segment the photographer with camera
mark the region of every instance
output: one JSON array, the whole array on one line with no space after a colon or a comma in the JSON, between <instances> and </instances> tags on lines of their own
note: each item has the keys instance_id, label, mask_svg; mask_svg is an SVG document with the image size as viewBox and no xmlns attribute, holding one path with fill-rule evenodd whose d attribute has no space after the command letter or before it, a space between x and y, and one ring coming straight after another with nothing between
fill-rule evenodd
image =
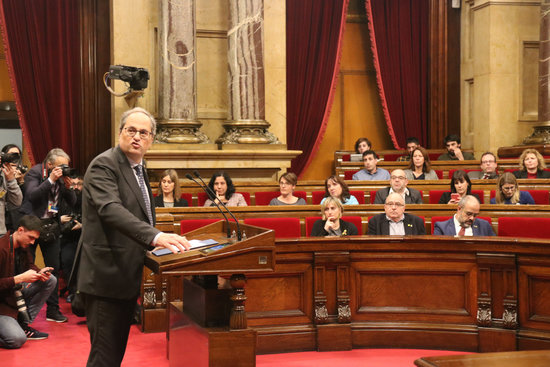
<instances>
[{"instance_id":1,"label":"photographer with camera","mask_svg":"<svg viewBox=\"0 0 550 367\"><path fill-rule=\"evenodd\" d=\"M40 332L29 326L36 317L46 300L53 291L57 283L57 279L51 274L52 268L48 267L40 269L34 264L33 256L28 247L40 237L41 223L38 217L26 215L21 218L20 225L16 231L0 238L0 347L7 348L20 348L28 340L38 340L47 338L48 334Z\"/></svg>"},{"instance_id":2,"label":"photographer with camera","mask_svg":"<svg viewBox=\"0 0 550 367\"><path fill-rule=\"evenodd\" d=\"M9 215L8 209L18 207L21 205L23 198L22 192L16 180L16 172L15 168L12 164L17 157L12 153L2 153L0 155L0 168L1 166L0 175L0 236L4 235L7 231L6 224L6 216Z\"/></svg>"},{"instance_id":3,"label":"photographer with camera","mask_svg":"<svg viewBox=\"0 0 550 367\"><path fill-rule=\"evenodd\" d=\"M57 278L60 267L60 237L59 206L62 199L69 205L76 205L76 194L71 188L72 183L70 178L71 170L68 165L70 158L61 148L53 148L47 155L43 163L35 165L30 169L25 177L24 199L20 211L24 214L31 214L40 218L42 222L41 236L31 248L34 253L39 244L46 266L53 267L53 273ZM59 297L57 283L56 288L47 301L47 320L61 323L67 321L67 317L62 314L59 309Z\"/></svg>"},{"instance_id":4,"label":"photographer with camera","mask_svg":"<svg viewBox=\"0 0 550 367\"><path fill-rule=\"evenodd\" d=\"M71 274L78 243L82 230L82 197L83 177L74 171L75 177L71 178L72 182L72 188L75 192L77 197L77 201L75 205L70 205L62 200L60 207L61 237L60 236L61 258L61 277L64 281L66 287L59 291L61 297L68 291L67 302L71 302L74 295L75 289L69 286L69 279Z\"/></svg>"},{"instance_id":5,"label":"photographer with camera","mask_svg":"<svg viewBox=\"0 0 550 367\"><path fill-rule=\"evenodd\" d=\"M21 152L20 148L14 144L7 144L2 149L0 153L0 166L9 166L13 169L15 180L19 190L11 183L7 183L12 179L6 179L6 175L2 172L5 177L0 177L0 192L6 191L6 195L1 194L0 203L0 222L4 220L5 229L0 225L0 236L8 231L12 231L16 229L16 225L20 218L19 209L23 199L22 186L24 183L24 175L28 169L26 166L22 165ZM2 204L4 204L4 210L2 210Z\"/></svg>"}]
</instances>

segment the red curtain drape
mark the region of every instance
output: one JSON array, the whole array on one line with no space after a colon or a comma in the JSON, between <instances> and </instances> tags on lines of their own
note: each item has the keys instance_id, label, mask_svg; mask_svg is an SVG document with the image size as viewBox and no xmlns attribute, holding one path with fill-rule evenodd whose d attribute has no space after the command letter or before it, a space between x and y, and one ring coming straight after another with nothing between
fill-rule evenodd
<instances>
[{"instance_id":1,"label":"red curtain drape","mask_svg":"<svg viewBox=\"0 0 550 367\"><path fill-rule=\"evenodd\" d=\"M32 163L41 162L51 148L58 147L64 149L71 157L73 166L78 167L78 131L80 83L79 1L69 0L0 0L0 14L2 25L2 36L6 52L10 78L13 88L25 145Z\"/></svg>"},{"instance_id":2,"label":"red curtain drape","mask_svg":"<svg viewBox=\"0 0 550 367\"><path fill-rule=\"evenodd\" d=\"M366 7L377 79L384 115L395 149L404 148L406 137L416 136L424 147L427 141L428 111L429 65L429 0L366 0Z\"/></svg>"},{"instance_id":3,"label":"red curtain drape","mask_svg":"<svg viewBox=\"0 0 550 367\"><path fill-rule=\"evenodd\" d=\"M286 4L287 24L286 32L287 52L287 145L289 149L301 150L304 152L292 161L291 171L299 175L306 169L317 151L325 130L333 99L339 67L341 44L347 10L348 0L319 1L315 0L287 0Z\"/></svg>"}]
</instances>

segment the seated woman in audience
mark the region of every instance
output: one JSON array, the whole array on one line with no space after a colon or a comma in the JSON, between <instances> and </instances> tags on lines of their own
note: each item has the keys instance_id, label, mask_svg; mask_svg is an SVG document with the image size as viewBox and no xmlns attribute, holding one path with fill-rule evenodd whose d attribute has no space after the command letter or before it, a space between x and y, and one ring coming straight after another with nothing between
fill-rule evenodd
<instances>
[{"instance_id":1,"label":"seated woman in audience","mask_svg":"<svg viewBox=\"0 0 550 367\"><path fill-rule=\"evenodd\" d=\"M270 201L269 205L306 205L306 201L302 198L295 197L293 194L297 183L297 177L294 173L290 172L286 172L280 177L279 182L281 196L274 198Z\"/></svg>"},{"instance_id":2,"label":"seated woman in audience","mask_svg":"<svg viewBox=\"0 0 550 367\"><path fill-rule=\"evenodd\" d=\"M204 206L206 207L211 206L215 206L214 200L218 202L221 201L227 206L247 206L246 200L244 199L243 195L235 192L236 191L231 179L227 173L223 171L217 171L212 177L209 182L208 186L216 195L215 199L211 197L206 200Z\"/></svg>"},{"instance_id":3,"label":"seated woman in audience","mask_svg":"<svg viewBox=\"0 0 550 367\"><path fill-rule=\"evenodd\" d=\"M450 185L451 192L444 192L439 201L439 204L457 204L463 197L467 195L471 195L477 198L481 203L479 196L471 193L471 188L472 186L471 181L465 171L461 170L456 170L453 174Z\"/></svg>"},{"instance_id":4,"label":"seated woman in audience","mask_svg":"<svg viewBox=\"0 0 550 367\"><path fill-rule=\"evenodd\" d=\"M357 154L361 154L366 151L371 150L372 145L368 138L362 137L363 138L359 138L355 143L355 151Z\"/></svg>"},{"instance_id":5,"label":"seated woman in audience","mask_svg":"<svg viewBox=\"0 0 550 367\"><path fill-rule=\"evenodd\" d=\"M546 166L544 159L538 151L534 149L525 149L522 153L519 159L520 170L514 171L513 173L516 178L550 178L550 172L544 170Z\"/></svg>"},{"instance_id":6,"label":"seated woman in audience","mask_svg":"<svg viewBox=\"0 0 550 367\"><path fill-rule=\"evenodd\" d=\"M517 180L513 174L509 172L505 172L504 174L499 177L497 184L496 197L491 199L490 202L492 204L535 204L534 200L530 193L526 191L519 191Z\"/></svg>"},{"instance_id":7,"label":"seated woman in audience","mask_svg":"<svg viewBox=\"0 0 550 367\"><path fill-rule=\"evenodd\" d=\"M344 211L342 203L337 199L333 197L328 197L321 205L322 219L317 220L314 224L311 232L311 236L334 236L357 235L358 231L354 224L341 219Z\"/></svg>"},{"instance_id":8,"label":"seated woman in audience","mask_svg":"<svg viewBox=\"0 0 550 367\"><path fill-rule=\"evenodd\" d=\"M172 169L167 169L162 173L160 183L160 188L159 193L154 199L155 203L155 207L187 207L188 203L186 199L181 198L181 191L179 183L179 179L176 171Z\"/></svg>"},{"instance_id":9,"label":"seated woman in audience","mask_svg":"<svg viewBox=\"0 0 550 367\"><path fill-rule=\"evenodd\" d=\"M437 180L438 177L435 170L431 169L430 161L428 152L422 147L418 147L413 150L412 155L412 159L410 160L408 168L404 171L406 176L408 180Z\"/></svg>"},{"instance_id":10,"label":"seated woman in audience","mask_svg":"<svg viewBox=\"0 0 550 367\"><path fill-rule=\"evenodd\" d=\"M325 195L321 203L322 204L327 198L332 197L340 200L343 205L359 205L357 198L349 193L349 189L346 183L340 178L334 175L326 179L325 184Z\"/></svg>"}]
</instances>

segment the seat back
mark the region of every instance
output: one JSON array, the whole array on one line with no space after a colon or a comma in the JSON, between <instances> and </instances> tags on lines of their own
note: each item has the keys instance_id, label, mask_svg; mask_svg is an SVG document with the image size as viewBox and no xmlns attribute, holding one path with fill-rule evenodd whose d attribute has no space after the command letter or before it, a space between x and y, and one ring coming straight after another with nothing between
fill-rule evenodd
<instances>
[{"instance_id":1,"label":"seat back","mask_svg":"<svg viewBox=\"0 0 550 367\"><path fill-rule=\"evenodd\" d=\"M362 225L362 220L360 216L342 216L342 218L341 219L347 222L354 224L358 231L358 235L362 235L363 234Z\"/></svg>"},{"instance_id":2,"label":"seat back","mask_svg":"<svg viewBox=\"0 0 550 367\"><path fill-rule=\"evenodd\" d=\"M429 204L438 204L441 197L445 192L449 192L449 190L430 190L429 193Z\"/></svg>"},{"instance_id":3,"label":"seat back","mask_svg":"<svg viewBox=\"0 0 550 367\"><path fill-rule=\"evenodd\" d=\"M353 175L357 172L359 171L344 171L344 180L351 180L353 179Z\"/></svg>"},{"instance_id":4,"label":"seat back","mask_svg":"<svg viewBox=\"0 0 550 367\"><path fill-rule=\"evenodd\" d=\"M500 217L498 220L498 236L513 237L521 237L547 239L550 238L550 218L524 217Z\"/></svg>"},{"instance_id":5,"label":"seat back","mask_svg":"<svg viewBox=\"0 0 550 367\"><path fill-rule=\"evenodd\" d=\"M315 205L319 205L323 198L324 198L325 192L326 191L312 191L312 204Z\"/></svg>"},{"instance_id":6,"label":"seat back","mask_svg":"<svg viewBox=\"0 0 550 367\"><path fill-rule=\"evenodd\" d=\"M311 233L314 223L318 220L323 218L321 216L317 216L315 217L306 217L305 220L306 237L310 237L311 235Z\"/></svg>"},{"instance_id":7,"label":"seat back","mask_svg":"<svg viewBox=\"0 0 550 367\"><path fill-rule=\"evenodd\" d=\"M217 222L224 219L191 219L185 220L185 219L180 221L180 234L184 234L212 223Z\"/></svg>"},{"instance_id":8,"label":"seat back","mask_svg":"<svg viewBox=\"0 0 550 367\"><path fill-rule=\"evenodd\" d=\"M360 190L350 190L350 194L354 196L355 196L359 203L360 204L365 204L364 192Z\"/></svg>"},{"instance_id":9,"label":"seat back","mask_svg":"<svg viewBox=\"0 0 550 367\"><path fill-rule=\"evenodd\" d=\"M247 224L270 229L275 230L275 238L286 238L301 237L301 232L300 219L292 217L277 217L275 218L248 218L244 220L244 223Z\"/></svg>"},{"instance_id":10,"label":"seat back","mask_svg":"<svg viewBox=\"0 0 550 367\"><path fill-rule=\"evenodd\" d=\"M181 198L185 199L187 201L188 205L189 206L193 206L192 198L192 194L188 193L182 193L181 196Z\"/></svg>"},{"instance_id":11,"label":"seat back","mask_svg":"<svg viewBox=\"0 0 550 367\"><path fill-rule=\"evenodd\" d=\"M260 192L255 192L255 204L258 205L269 205L270 201L274 198L276 198L281 195L279 191L262 191Z\"/></svg>"}]
</instances>

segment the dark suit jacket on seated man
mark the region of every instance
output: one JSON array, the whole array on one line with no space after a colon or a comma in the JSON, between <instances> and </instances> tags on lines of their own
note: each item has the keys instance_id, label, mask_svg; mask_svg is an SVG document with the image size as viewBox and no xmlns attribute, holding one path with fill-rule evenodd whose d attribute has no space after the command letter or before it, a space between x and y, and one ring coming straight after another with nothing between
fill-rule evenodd
<instances>
[{"instance_id":1,"label":"dark suit jacket on seated man","mask_svg":"<svg viewBox=\"0 0 550 367\"><path fill-rule=\"evenodd\" d=\"M146 172L142 167L144 155L152 143L156 129L156 122L150 113L138 107L122 114L119 136L119 145L99 155L90 163L84 179L83 198L83 227L77 256L80 260L77 288L85 297L87 324L90 335L91 348L87 366L119 366L124 356L130 327L139 293L144 262L146 252L155 246L169 249L173 252L186 250L190 246L186 239L175 234L165 234L155 228L155 214L152 195Z\"/></svg>"},{"instance_id":2,"label":"dark suit jacket on seated man","mask_svg":"<svg viewBox=\"0 0 550 367\"><path fill-rule=\"evenodd\" d=\"M441 222L436 222L434 225L434 235L465 236L496 236L489 222L479 218L476 218L480 211L480 203L473 195L467 195L459 201L457 212L451 219Z\"/></svg>"},{"instance_id":3,"label":"dark suit jacket on seated man","mask_svg":"<svg viewBox=\"0 0 550 367\"><path fill-rule=\"evenodd\" d=\"M423 202L422 197L419 191L413 188L407 188L408 182L404 171L400 169L395 169L397 170L392 171L390 178L390 187L380 189L376 193L374 204L384 204L389 194L394 192L404 196L405 204L422 204Z\"/></svg>"},{"instance_id":4,"label":"dark suit jacket on seated man","mask_svg":"<svg viewBox=\"0 0 550 367\"><path fill-rule=\"evenodd\" d=\"M422 219L412 214L404 213L405 209L405 202L402 196L396 193L391 193L386 199L384 208L385 212L372 217L368 224L368 235L425 235L426 233L424 223Z\"/></svg>"}]
</instances>

